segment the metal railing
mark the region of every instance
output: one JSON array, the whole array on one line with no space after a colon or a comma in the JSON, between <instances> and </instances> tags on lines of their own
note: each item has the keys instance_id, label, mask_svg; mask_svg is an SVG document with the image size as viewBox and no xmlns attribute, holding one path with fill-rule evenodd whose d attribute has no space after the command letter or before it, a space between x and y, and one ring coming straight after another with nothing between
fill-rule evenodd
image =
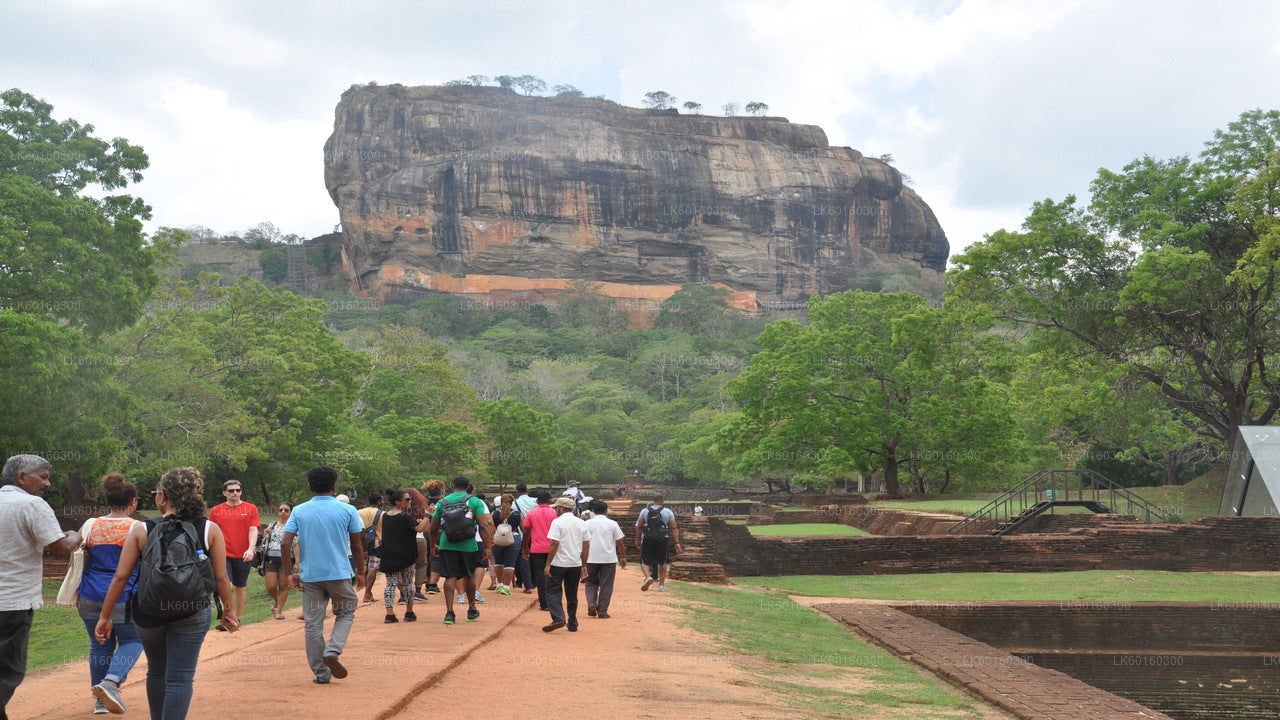
<instances>
[{"instance_id":1,"label":"metal railing","mask_svg":"<svg viewBox=\"0 0 1280 720\"><path fill-rule=\"evenodd\" d=\"M1165 511L1093 470L1044 470L1035 473L947 530L946 533L977 532L996 529L1001 524L1040 503L1066 503L1081 504L1087 501L1101 504L1114 513L1132 515L1148 522L1167 520Z\"/></svg>"}]
</instances>

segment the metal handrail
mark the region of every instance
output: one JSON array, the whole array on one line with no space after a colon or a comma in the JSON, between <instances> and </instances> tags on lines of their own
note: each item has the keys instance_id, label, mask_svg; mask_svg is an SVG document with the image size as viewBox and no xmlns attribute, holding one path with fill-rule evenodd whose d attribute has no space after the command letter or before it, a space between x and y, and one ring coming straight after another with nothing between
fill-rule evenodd
<instances>
[{"instance_id":1,"label":"metal handrail","mask_svg":"<svg viewBox=\"0 0 1280 720\"><path fill-rule=\"evenodd\" d=\"M968 527L982 523L997 525L1039 503L1042 496L1050 500L1071 501L1073 492L1075 501L1089 500L1103 504L1114 512L1119 512L1122 506L1126 511L1122 514L1142 515L1145 522L1152 522L1152 518L1167 520L1165 511L1093 470L1041 470L1031 475L958 523L947 529L946 533L957 533ZM1018 512L1010 512L1016 498Z\"/></svg>"}]
</instances>

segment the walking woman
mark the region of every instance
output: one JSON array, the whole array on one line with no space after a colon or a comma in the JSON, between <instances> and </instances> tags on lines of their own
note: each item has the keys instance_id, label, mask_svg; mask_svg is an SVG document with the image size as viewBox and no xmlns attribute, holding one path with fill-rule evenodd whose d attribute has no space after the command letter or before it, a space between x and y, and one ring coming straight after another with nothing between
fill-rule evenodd
<instances>
[{"instance_id":1,"label":"walking woman","mask_svg":"<svg viewBox=\"0 0 1280 720\"><path fill-rule=\"evenodd\" d=\"M521 523L523 517L514 504L514 495L509 492L501 495L500 506L494 511L495 535L495 542L492 552L493 562L491 568L496 584L496 592L505 595L510 595L514 584L516 567L519 558L522 540ZM496 541L499 532L498 528L505 523L511 528L510 533L512 543L507 545L499 545Z\"/></svg>"},{"instance_id":2,"label":"walking woman","mask_svg":"<svg viewBox=\"0 0 1280 720\"><path fill-rule=\"evenodd\" d=\"M415 598L414 587L415 567L418 557L418 547L416 535L427 529L430 520L416 521L412 513L412 499L410 494L402 490L392 490L388 496L390 508L381 516L382 536L380 569L386 577L384 592L385 623L394 623L399 621L394 612L396 588L401 588L406 607L404 621L409 622L417 620L413 609Z\"/></svg>"},{"instance_id":3,"label":"walking woman","mask_svg":"<svg viewBox=\"0 0 1280 720\"><path fill-rule=\"evenodd\" d=\"M284 533L284 528L292 511L293 503L285 501L278 505L278 517L265 530L265 549L263 561L264 578L267 592L273 600L272 615L277 620L287 619L283 613L290 590L288 579L293 569L282 569L281 564L281 543ZM296 547L292 557L297 557Z\"/></svg>"},{"instance_id":4,"label":"walking woman","mask_svg":"<svg viewBox=\"0 0 1280 720\"><path fill-rule=\"evenodd\" d=\"M109 610L114 630L100 642L95 641L94 632L130 530L139 522L130 517L137 510L138 498L137 489L116 472L102 477L101 484L108 513L93 519L84 534L85 548L85 565L78 591L77 608L90 640L90 666L91 684L95 700L94 714L124 713L120 689L142 651L142 646L127 606L133 595L137 574L130 574L120 598Z\"/></svg>"},{"instance_id":5,"label":"walking woman","mask_svg":"<svg viewBox=\"0 0 1280 720\"><path fill-rule=\"evenodd\" d=\"M113 634L113 623L110 611L121 596L142 555L151 531L165 523L178 522L191 524L200 540L200 550L209 560L217 591L225 609L220 624L230 632L238 629L227 571L224 539L219 527L205 519L204 479L197 469L187 467L171 469L162 476L153 494L160 514L136 525L130 530L95 629L95 639L103 643ZM190 705L194 676L201 647L210 626L211 612L206 598L192 599L190 605L201 609L175 617L159 617L146 613L134 597L133 615L148 663L146 686L151 720L185 720Z\"/></svg>"}]
</instances>

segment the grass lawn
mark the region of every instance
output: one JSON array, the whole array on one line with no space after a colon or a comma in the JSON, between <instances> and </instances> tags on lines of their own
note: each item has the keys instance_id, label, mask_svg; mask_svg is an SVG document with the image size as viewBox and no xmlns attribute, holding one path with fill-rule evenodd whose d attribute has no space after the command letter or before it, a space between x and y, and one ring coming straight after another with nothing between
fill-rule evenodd
<instances>
[{"instance_id":1,"label":"grass lawn","mask_svg":"<svg viewBox=\"0 0 1280 720\"><path fill-rule=\"evenodd\" d=\"M928 512L950 512L962 515L967 515L980 509L988 503L991 499L973 499L970 495L963 498L947 498L931 500L915 501L910 500L880 501L870 503L870 506L875 507L895 508ZM997 497L993 493L992 498Z\"/></svg>"},{"instance_id":2,"label":"grass lawn","mask_svg":"<svg viewBox=\"0 0 1280 720\"><path fill-rule=\"evenodd\" d=\"M76 660L87 659L89 638L83 622L74 608L62 608L53 604L62 580L44 579L43 584L44 607L35 612L29 648L28 669L32 671ZM257 622L269 618L272 604L261 577L252 571L248 585L248 595L242 624ZM291 591L286 608L293 610L301 606L302 592ZM297 622L293 613L285 612L290 621Z\"/></svg>"},{"instance_id":3,"label":"grass lawn","mask_svg":"<svg viewBox=\"0 0 1280 720\"><path fill-rule=\"evenodd\" d=\"M1049 573L952 573L866 576L800 576L735 578L735 582L742 585L769 587L804 596L904 600L989 601L1111 601L1134 602L1152 601L1280 603L1280 584L1275 576L1261 576L1227 573L1185 573L1127 570L1117 570Z\"/></svg>"},{"instance_id":4,"label":"grass lawn","mask_svg":"<svg viewBox=\"0 0 1280 720\"><path fill-rule=\"evenodd\" d=\"M829 523L806 523L802 524L788 524L753 526L747 528L753 536L760 537L821 536L866 536L870 533L848 525Z\"/></svg>"},{"instance_id":5,"label":"grass lawn","mask_svg":"<svg viewBox=\"0 0 1280 720\"><path fill-rule=\"evenodd\" d=\"M683 624L714 636L721 648L767 660L767 665L745 665L756 678L755 686L785 696L797 709L799 717L843 718L888 717L916 720L934 720L976 717L984 706L979 701L953 690L942 681L883 650L867 645L832 619L793 602L783 594L757 588L734 588L680 583L675 586L679 597L694 601L685 612Z\"/></svg>"}]
</instances>

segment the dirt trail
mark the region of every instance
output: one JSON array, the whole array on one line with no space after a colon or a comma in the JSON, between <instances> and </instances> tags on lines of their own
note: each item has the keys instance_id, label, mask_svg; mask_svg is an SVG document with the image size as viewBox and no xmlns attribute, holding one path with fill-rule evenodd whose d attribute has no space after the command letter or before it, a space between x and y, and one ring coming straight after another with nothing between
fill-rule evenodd
<instances>
[{"instance_id":1,"label":"dirt trail","mask_svg":"<svg viewBox=\"0 0 1280 720\"><path fill-rule=\"evenodd\" d=\"M676 624L680 612L672 594L638 590L642 577L635 565L620 571L609 619L587 618L585 602L580 605L580 632L541 632L550 617L536 607L536 596L519 593L507 598L487 591L479 622L444 626L442 594L416 606L418 623L384 624L381 602L361 605L343 659L351 675L326 686L314 685L303 651L303 624L291 612L286 620L257 622L233 634L210 632L202 648L190 720L236 717L298 717L298 708L339 707L347 720L402 718L464 698L502 698L505 691L545 699L557 718L599 718L603 706L608 717L679 717L693 713L703 718L795 718L784 699L750 687L757 680L739 664L745 659L714 649L707 638ZM7 710L15 720L57 720L88 717L92 704L85 660L34 673L20 686ZM122 690L128 717L146 717L144 655Z\"/></svg>"}]
</instances>

